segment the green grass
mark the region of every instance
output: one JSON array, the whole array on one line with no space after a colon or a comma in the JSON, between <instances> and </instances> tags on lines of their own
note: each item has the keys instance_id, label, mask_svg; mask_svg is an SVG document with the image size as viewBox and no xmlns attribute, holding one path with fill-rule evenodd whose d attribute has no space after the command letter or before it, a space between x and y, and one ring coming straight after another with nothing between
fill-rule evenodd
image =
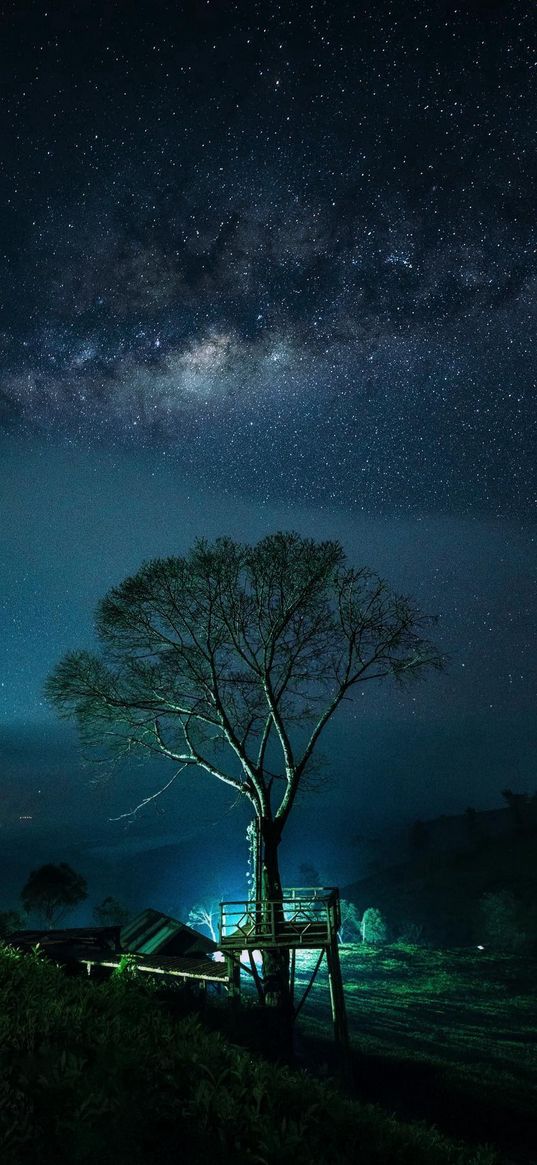
<instances>
[{"instance_id":1,"label":"green grass","mask_svg":"<svg viewBox=\"0 0 537 1165\"><path fill-rule=\"evenodd\" d=\"M355 1073L362 1092L405 1114L428 1118L453 1133L470 1132L478 1139L492 1139L515 1160L537 1160L537 1140L534 1129L535 1098L537 1086L537 1008L535 998L537 960L518 955L463 949L440 951L400 945L378 948L358 945L340 948L351 1042L355 1051ZM313 990L304 1009L301 1026L306 1038L328 1041L331 1036L331 1021L326 978Z\"/></svg>"},{"instance_id":2,"label":"green grass","mask_svg":"<svg viewBox=\"0 0 537 1165\"><path fill-rule=\"evenodd\" d=\"M127 974L100 984L70 976L37 955L22 955L8 948L0 948L0 1155L3 1165L128 1165L169 1165L178 1163L222 1165L232 1160L254 1165L442 1165L490 1165L497 1158L486 1149L468 1150L427 1127L403 1124L371 1104L354 1102L311 1077L260 1061L204 1029L191 1017L175 1021L149 985Z\"/></svg>"}]
</instances>

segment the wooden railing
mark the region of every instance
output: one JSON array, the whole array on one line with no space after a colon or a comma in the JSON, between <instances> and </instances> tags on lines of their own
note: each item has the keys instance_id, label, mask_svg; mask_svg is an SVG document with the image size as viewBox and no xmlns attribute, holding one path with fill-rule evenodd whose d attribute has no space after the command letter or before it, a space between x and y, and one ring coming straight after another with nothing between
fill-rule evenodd
<instances>
[{"instance_id":1,"label":"wooden railing","mask_svg":"<svg viewBox=\"0 0 537 1165\"><path fill-rule=\"evenodd\" d=\"M281 900L247 900L222 902L220 918L220 945L224 948L259 948L275 946L320 948L334 940L340 925L339 893L336 889L328 887L301 887L285 889Z\"/></svg>"}]
</instances>

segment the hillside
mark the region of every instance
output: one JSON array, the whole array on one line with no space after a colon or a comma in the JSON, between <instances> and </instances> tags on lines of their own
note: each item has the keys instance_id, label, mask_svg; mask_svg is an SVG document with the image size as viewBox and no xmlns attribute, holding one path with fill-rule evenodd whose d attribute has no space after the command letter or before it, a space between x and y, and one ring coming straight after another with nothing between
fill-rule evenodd
<instances>
[{"instance_id":1,"label":"hillside","mask_svg":"<svg viewBox=\"0 0 537 1165\"><path fill-rule=\"evenodd\" d=\"M0 947L0 1013L2 1017L2 1057L0 1065L0 1142L3 1165L141 1165L167 1165L182 1160L192 1165L208 1161L222 1165L233 1160L269 1165L348 1165L359 1160L364 1165L489 1165L497 1159L493 1152L461 1147L430 1128L399 1122L376 1106L353 1101L311 1077L257 1059L206 1030L191 1016L176 1021L150 984L138 982L128 972L101 983L67 975L42 957Z\"/></svg>"},{"instance_id":2,"label":"hillside","mask_svg":"<svg viewBox=\"0 0 537 1165\"><path fill-rule=\"evenodd\" d=\"M393 937L405 936L420 937L438 944L454 944L483 941L483 912L482 901L484 895L502 895L507 906L511 901L513 929L530 944L537 942L537 830L485 839L473 848L452 852L427 852L416 856L410 861L379 871L344 888L341 896L357 904L360 913L370 906L377 906L387 918Z\"/></svg>"}]
</instances>

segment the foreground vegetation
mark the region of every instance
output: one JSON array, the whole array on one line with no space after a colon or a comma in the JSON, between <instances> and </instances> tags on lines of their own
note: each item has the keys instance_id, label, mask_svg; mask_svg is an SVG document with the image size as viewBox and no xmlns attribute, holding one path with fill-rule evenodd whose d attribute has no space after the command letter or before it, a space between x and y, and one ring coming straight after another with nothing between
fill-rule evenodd
<instances>
[{"instance_id":1,"label":"foreground vegetation","mask_svg":"<svg viewBox=\"0 0 537 1165\"><path fill-rule=\"evenodd\" d=\"M143 1165L155 1162L226 1162L236 1159L260 1165L329 1165L339 1163L422 1165L489 1165L497 1159L487 1149L468 1151L426 1127L401 1124L373 1105L351 1101L315 1079L256 1059L203 1028L192 1016L175 1021L152 987L125 974L100 983L70 976L38 955L22 955L6 947L0 949L0 1135L3 1163L33 1163Z\"/></svg>"},{"instance_id":2,"label":"foreground vegetation","mask_svg":"<svg viewBox=\"0 0 537 1165\"><path fill-rule=\"evenodd\" d=\"M340 948L350 1033L355 1052L354 1071L358 1094L379 1101L406 1118L428 1119L452 1135L492 1141L512 1160L536 1161L535 1094L537 1083L537 1006L535 998L537 960L527 955L472 949L433 950L404 944L377 947L358 944ZM331 1024L327 984L322 980L312 992L301 1016L301 1027L310 1056L314 1044L317 1056L330 1058Z\"/></svg>"}]
</instances>

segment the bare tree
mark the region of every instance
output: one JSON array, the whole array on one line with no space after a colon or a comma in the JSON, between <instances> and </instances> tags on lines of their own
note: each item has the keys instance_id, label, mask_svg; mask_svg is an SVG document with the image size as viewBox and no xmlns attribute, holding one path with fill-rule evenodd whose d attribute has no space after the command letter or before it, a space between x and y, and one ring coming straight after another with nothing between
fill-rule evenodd
<instances>
[{"instance_id":1,"label":"bare tree","mask_svg":"<svg viewBox=\"0 0 537 1165\"><path fill-rule=\"evenodd\" d=\"M218 942L217 928L220 914L218 901L211 900L207 902L198 903L189 911L188 918L189 925L195 928L202 925L208 932L212 940L216 943Z\"/></svg>"},{"instance_id":2,"label":"bare tree","mask_svg":"<svg viewBox=\"0 0 537 1165\"><path fill-rule=\"evenodd\" d=\"M307 781L318 740L345 698L359 685L391 677L400 681L442 664L438 651L423 635L431 619L420 614L409 599L397 595L369 569L348 567L342 547L337 541L316 542L291 533L276 533L249 547L223 537L212 544L199 540L188 555L150 561L106 596L97 609L96 624L101 653L73 652L62 658L47 682L47 695L62 716L76 718L84 741L113 748L121 755L134 750L167 756L178 768L166 787L189 765L225 783L250 802L258 826L259 858L256 867L256 896L264 900L282 900L278 852L280 841L301 784ZM285 1004L287 988L287 953L274 950L266 954L267 1002Z\"/></svg>"}]
</instances>

